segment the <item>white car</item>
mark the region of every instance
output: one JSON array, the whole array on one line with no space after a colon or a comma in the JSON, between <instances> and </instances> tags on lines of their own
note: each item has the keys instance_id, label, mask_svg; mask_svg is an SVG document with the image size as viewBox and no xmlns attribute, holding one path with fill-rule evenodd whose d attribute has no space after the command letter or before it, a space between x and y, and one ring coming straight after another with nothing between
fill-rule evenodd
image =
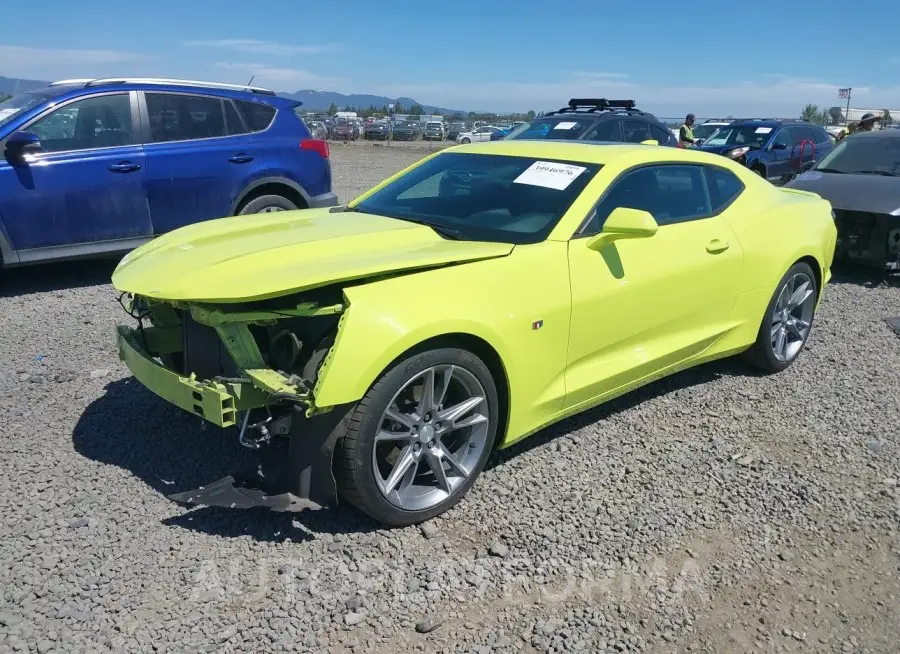
<instances>
[{"instance_id":1,"label":"white car","mask_svg":"<svg viewBox=\"0 0 900 654\"><path fill-rule=\"evenodd\" d=\"M496 132L501 131L499 127L493 126L481 126L470 132L464 132L458 135L456 141L458 143L467 143L483 141L489 141L492 134Z\"/></svg>"}]
</instances>

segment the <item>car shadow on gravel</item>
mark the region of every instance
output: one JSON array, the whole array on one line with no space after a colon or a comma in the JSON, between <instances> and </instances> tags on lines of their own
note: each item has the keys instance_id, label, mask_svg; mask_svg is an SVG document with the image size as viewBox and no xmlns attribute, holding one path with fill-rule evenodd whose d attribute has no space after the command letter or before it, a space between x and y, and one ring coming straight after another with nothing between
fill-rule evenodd
<instances>
[{"instance_id":1,"label":"car shadow on gravel","mask_svg":"<svg viewBox=\"0 0 900 654\"><path fill-rule=\"evenodd\" d=\"M896 288L900 288L900 273L889 274L877 269L850 263L843 262L834 264L832 271L832 278L828 285L846 285L861 286L867 288L876 288L884 286Z\"/></svg>"},{"instance_id":2,"label":"car shadow on gravel","mask_svg":"<svg viewBox=\"0 0 900 654\"><path fill-rule=\"evenodd\" d=\"M723 377L757 377L764 374L734 358L729 358L701 365L664 378L547 427L508 449L495 451L485 469L491 469L531 450L545 445L555 439L633 408L649 400L698 385L704 385Z\"/></svg>"},{"instance_id":3,"label":"car shadow on gravel","mask_svg":"<svg viewBox=\"0 0 900 654\"><path fill-rule=\"evenodd\" d=\"M0 297L8 297L104 285L110 283L111 276L119 260L115 259L97 259L97 260L65 262L30 266L0 270Z\"/></svg>"},{"instance_id":4,"label":"car shadow on gravel","mask_svg":"<svg viewBox=\"0 0 900 654\"><path fill-rule=\"evenodd\" d=\"M190 490L255 465L254 453L238 445L236 429L202 428L200 420L174 407L153 394L132 378L110 382L103 394L85 409L72 432L75 451L89 459L126 470L163 496ZM226 538L249 537L264 542L300 541L312 538L311 534L336 533L342 534L378 530L381 526L348 507L342 506L335 509L294 513L279 513L264 509L234 509L211 507L190 508L162 520L163 524ZM173 512L179 511L183 505L171 502ZM128 493L127 488L118 488L119 493Z\"/></svg>"}]
</instances>

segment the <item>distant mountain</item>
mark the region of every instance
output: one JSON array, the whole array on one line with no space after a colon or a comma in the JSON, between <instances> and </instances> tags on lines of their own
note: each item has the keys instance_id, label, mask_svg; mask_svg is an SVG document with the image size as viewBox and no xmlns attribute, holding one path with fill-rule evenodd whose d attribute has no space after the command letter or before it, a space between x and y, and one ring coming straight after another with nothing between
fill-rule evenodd
<instances>
[{"instance_id":1,"label":"distant mountain","mask_svg":"<svg viewBox=\"0 0 900 654\"><path fill-rule=\"evenodd\" d=\"M351 94L347 95L335 92L329 92L310 90L301 90L294 93L279 93L280 96L301 101L306 109L313 110L327 110L332 103L343 109L346 105L362 109L374 106L379 109L383 106L400 103L405 110L418 102L414 99L405 97L395 98L364 94ZM0 94L6 94L13 95L30 90L47 86L49 82L45 81L17 79L0 76ZM427 113L438 113L449 115L457 113L466 115L468 111L446 109L419 103Z\"/></svg>"},{"instance_id":2,"label":"distant mountain","mask_svg":"<svg viewBox=\"0 0 900 654\"><path fill-rule=\"evenodd\" d=\"M5 95L15 95L30 90L47 86L49 82L45 81L18 79L0 76L0 94Z\"/></svg>"},{"instance_id":3,"label":"distant mountain","mask_svg":"<svg viewBox=\"0 0 900 654\"><path fill-rule=\"evenodd\" d=\"M330 92L311 90L301 90L294 93L280 93L281 96L301 101L306 109L313 110L327 110L333 103L340 109L349 106L359 109L364 109L373 106L379 108L392 104L400 103L405 110L415 104L420 104L427 113L438 113L446 115L458 114L467 115L467 111L456 109L447 109L425 104L408 97L390 98L383 96L364 94L351 94L347 95L335 92Z\"/></svg>"}]
</instances>

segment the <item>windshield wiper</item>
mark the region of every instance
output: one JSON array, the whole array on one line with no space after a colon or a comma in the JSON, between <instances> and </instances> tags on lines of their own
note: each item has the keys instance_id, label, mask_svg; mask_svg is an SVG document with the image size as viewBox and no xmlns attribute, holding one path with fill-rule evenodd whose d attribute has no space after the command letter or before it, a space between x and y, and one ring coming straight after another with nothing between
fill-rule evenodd
<instances>
[{"instance_id":1,"label":"windshield wiper","mask_svg":"<svg viewBox=\"0 0 900 654\"><path fill-rule=\"evenodd\" d=\"M424 220L406 217L397 217L401 220L429 227L440 235L452 240L465 240L460 232L455 229L435 224Z\"/></svg>"},{"instance_id":2,"label":"windshield wiper","mask_svg":"<svg viewBox=\"0 0 900 654\"><path fill-rule=\"evenodd\" d=\"M809 172L820 172L840 174L845 174L845 171L840 170L832 168L829 168L814 168Z\"/></svg>"},{"instance_id":3,"label":"windshield wiper","mask_svg":"<svg viewBox=\"0 0 900 654\"><path fill-rule=\"evenodd\" d=\"M861 170L853 172L856 174L866 174L871 175L890 176L892 177L897 176L897 174L882 170Z\"/></svg>"}]
</instances>

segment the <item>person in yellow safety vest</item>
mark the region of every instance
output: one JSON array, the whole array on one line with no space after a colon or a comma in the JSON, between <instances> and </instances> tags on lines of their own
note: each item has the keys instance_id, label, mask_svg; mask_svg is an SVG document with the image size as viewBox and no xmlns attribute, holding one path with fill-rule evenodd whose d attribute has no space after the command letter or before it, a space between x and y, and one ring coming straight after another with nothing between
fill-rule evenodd
<instances>
[{"instance_id":1,"label":"person in yellow safety vest","mask_svg":"<svg viewBox=\"0 0 900 654\"><path fill-rule=\"evenodd\" d=\"M695 116L690 112L686 117L684 124L680 127L679 134L679 143L683 148L694 147L695 141L693 134L692 127L695 121Z\"/></svg>"}]
</instances>

